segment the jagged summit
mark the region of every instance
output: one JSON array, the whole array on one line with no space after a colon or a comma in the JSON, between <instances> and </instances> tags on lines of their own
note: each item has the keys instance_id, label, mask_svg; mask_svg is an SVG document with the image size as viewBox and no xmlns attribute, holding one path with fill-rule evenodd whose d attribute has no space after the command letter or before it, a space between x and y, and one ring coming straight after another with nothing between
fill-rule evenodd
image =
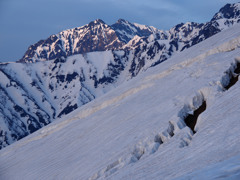
<instances>
[{"instance_id":1,"label":"jagged summit","mask_svg":"<svg viewBox=\"0 0 240 180\"><path fill-rule=\"evenodd\" d=\"M98 51L113 50L120 49L127 43L135 36L145 37L157 32L156 28L145 26L146 25L133 24L123 19L119 19L116 23L110 26L100 19L97 19L84 26L66 30L59 33L51 36L45 40L41 40L35 44L30 46L28 50L20 61L21 62L33 62L46 60L50 60L62 57L67 57L76 54L81 54L89 52Z\"/></svg>"},{"instance_id":2,"label":"jagged summit","mask_svg":"<svg viewBox=\"0 0 240 180\"><path fill-rule=\"evenodd\" d=\"M121 40L126 43L128 43L133 37L137 35L137 36L142 37L146 37L158 31L156 28L145 26L147 25L142 25L135 23L131 23L128 21L123 19L119 19L115 24L111 25L111 26L116 32L120 40Z\"/></svg>"},{"instance_id":3,"label":"jagged summit","mask_svg":"<svg viewBox=\"0 0 240 180\"><path fill-rule=\"evenodd\" d=\"M108 26L104 21L100 19L95 19L97 20L92 21L88 24L85 26L89 26L92 27L98 25L102 25L107 27Z\"/></svg>"},{"instance_id":4,"label":"jagged summit","mask_svg":"<svg viewBox=\"0 0 240 180\"><path fill-rule=\"evenodd\" d=\"M117 20L116 24L127 23L128 23L130 22L126 20L121 18Z\"/></svg>"},{"instance_id":5,"label":"jagged summit","mask_svg":"<svg viewBox=\"0 0 240 180\"><path fill-rule=\"evenodd\" d=\"M31 46L30 46L28 50L20 61L21 62L33 62L45 60L52 60L57 58L66 57L76 54L81 54L89 52L98 51L104 51L108 49L119 49L124 43L119 40L118 37L111 27L107 25L104 21L98 19L93 21L86 25L78 28L70 29L61 32L55 35L50 36L48 39L39 41L39 42Z\"/></svg>"},{"instance_id":6,"label":"jagged summit","mask_svg":"<svg viewBox=\"0 0 240 180\"><path fill-rule=\"evenodd\" d=\"M219 10L219 12L215 14L211 21L213 21L225 18L226 19L239 19L240 15L240 1L239 3L231 4L227 4Z\"/></svg>"},{"instance_id":7,"label":"jagged summit","mask_svg":"<svg viewBox=\"0 0 240 180\"><path fill-rule=\"evenodd\" d=\"M101 19L97 19L93 22L95 23L98 24L96 23L103 24L107 24Z\"/></svg>"}]
</instances>

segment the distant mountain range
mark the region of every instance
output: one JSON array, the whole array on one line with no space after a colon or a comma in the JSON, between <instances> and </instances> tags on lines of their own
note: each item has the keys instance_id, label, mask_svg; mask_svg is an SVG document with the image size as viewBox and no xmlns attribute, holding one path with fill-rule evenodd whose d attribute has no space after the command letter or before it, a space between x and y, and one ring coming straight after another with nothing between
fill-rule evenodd
<instances>
[{"instance_id":1,"label":"distant mountain range","mask_svg":"<svg viewBox=\"0 0 240 180\"><path fill-rule=\"evenodd\" d=\"M183 50L202 41L211 36L235 24L240 22L239 7L238 3L234 4L228 4L221 8L219 12L215 14L213 18L209 22L200 24L191 22L183 23L179 24L167 31L160 30L151 26L141 25L135 23L131 23L120 18L114 25L108 25L102 20L98 19L84 26L66 30L51 36L45 40L41 40L35 44L30 46L20 61L21 62L35 62L39 61L52 60L57 58L66 57L77 54L82 54L96 51L136 49L151 42L157 42L154 44L161 44L160 50L164 50L163 57L158 60L164 60L174 52Z\"/></svg>"},{"instance_id":2,"label":"distant mountain range","mask_svg":"<svg viewBox=\"0 0 240 180\"><path fill-rule=\"evenodd\" d=\"M51 36L47 40L42 40L30 46L22 58L16 63L4 63L0 65L0 149L22 138L70 112L117 87L121 83L134 77L151 67L155 66L168 59L176 53L188 48L240 22L240 3L225 5L209 22L200 24L191 22L183 23L179 24L167 31L159 30L153 27L131 23L125 20L121 19L114 24L110 26L99 19L91 22L87 25L77 28L66 30Z\"/></svg>"}]
</instances>

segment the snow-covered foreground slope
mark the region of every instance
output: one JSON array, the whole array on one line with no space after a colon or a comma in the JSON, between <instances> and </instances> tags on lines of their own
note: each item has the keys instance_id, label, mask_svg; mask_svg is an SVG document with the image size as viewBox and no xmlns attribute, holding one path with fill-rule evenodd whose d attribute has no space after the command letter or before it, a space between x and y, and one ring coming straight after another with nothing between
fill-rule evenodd
<instances>
[{"instance_id":1,"label":"snow-covered foreground slope","mask_svg":"<svg viewBox=\"0 0 240 180\"><path fill-rule=\"evenodd\" d=\"M83 106L73 112L0 151L0 179L128 179L155 179L196 178L200 179L227 178L239 178L240 165L239 161L240 151L239 93L240 81L227 90L222 87L227 87L230 77L238 75L232 73L238 66L240 59L240 25L235 25L234 27L222 32L203 42L183 52L164 62L159 66L149 69L135 78L121 85L117 88ZM195 134L184 124L184 118L200 107L206 101L206 110L199 116L195 129Z\"/></svg>"}]
</instances>

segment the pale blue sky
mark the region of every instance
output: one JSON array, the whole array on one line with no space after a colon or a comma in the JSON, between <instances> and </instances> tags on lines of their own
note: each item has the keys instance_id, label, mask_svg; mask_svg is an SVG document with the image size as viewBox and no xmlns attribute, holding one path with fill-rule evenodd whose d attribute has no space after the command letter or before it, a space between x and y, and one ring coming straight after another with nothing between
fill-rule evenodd
<instances>
[{"instance_id":1,"label":"pale blue sky","mask_svg":"<svg viewBox=\"0 0 240 180\"><path fill-rule=\"evenodd\" d=\"M51 35L66 29L77 27L84 25L95 19L102 19L109 25L115 23L120 17L131 22L135 22L142 24L150 25L160 29L168 29L179 23L188 21L201 22L209 21L218 10L227 3L239 2L239 0L203 0L199 1L187 0L108 0L0 0L0 61L4 62L9 61L15 61L20 59L30 45L35 43L41 39L45 39Z\"/></svg>"}]
</instances>

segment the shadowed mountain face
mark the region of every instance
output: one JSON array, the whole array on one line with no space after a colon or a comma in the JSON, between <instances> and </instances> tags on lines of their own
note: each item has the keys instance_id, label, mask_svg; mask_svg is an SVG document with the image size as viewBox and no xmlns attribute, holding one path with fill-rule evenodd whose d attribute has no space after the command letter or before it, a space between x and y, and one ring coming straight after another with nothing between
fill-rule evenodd
<instances>
[{"instance_id":1,"label":"shadowed mountain face","mask_svg":"<svg viewBox=\"0 0 240 180\"><path fill-rule=\"evenodd\" d=\"M182 51L231 26L239 21L239 3L237 4L227 5L218 12L211 21L205 24L191 23L180 24L167 31L162 31L155 28L126 21L121 19L114 24L110 26L98 19L82 27L67 30L51 36L47 40L42 40L31 46L20 61L22 63L0 64L0 149L18 140L50 123L56 119L62 117L98 97L108 92L123 82L136 76L149 68L157 65L171 57L174 53Z\"/></svg>"}]
</instances>

